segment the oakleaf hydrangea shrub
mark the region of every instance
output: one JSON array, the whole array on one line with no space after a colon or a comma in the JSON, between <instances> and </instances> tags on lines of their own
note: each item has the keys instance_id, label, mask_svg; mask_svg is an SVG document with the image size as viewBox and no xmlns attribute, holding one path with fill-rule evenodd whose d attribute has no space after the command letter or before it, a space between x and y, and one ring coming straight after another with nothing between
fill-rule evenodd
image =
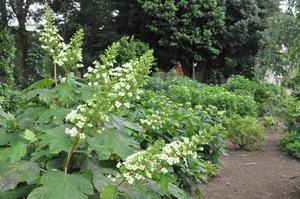
<instances>
[{"instance_id":1,"label":"oakleaf hydrangea shrub","mask_svg":"<svg viewBox=\"0 0 300 199\"><path fill-rule=\"evenodd\" d=\"M197 151L202 151L205 149L200 145L205 145L208 137L205 132L200 132L199 135L195 135L190 138L185 137L181 137L180 139L167 144L164 143L164 141L160 141L149 147L146 150L138 152L126 158L124 162L118 164L117 166L123 174L123 177L130 183L134 183L135 180L143 180L152 178L156 175L160 173L168 173L168 167L178 164L186 162L188 157L198 158Z\"/></svg>"},{"instance_id":2,"label":"oakleaf hydrangea shrub","mask_svg":"<svg viewBox=\"0 0 300 199\"><path fill-rule=\"evenodd\" d=\"M164 81L157 78L151 78L147 83L145 87L147 89L153 90L161 94L166 96L173 101L181 104L190 103L192 107L199 105L206 107L210 105L217 107L219 111L226 111L226 114L230 116L237 114L243 116L257 116L258 112L258 106L254 99L252 95L241 95L241 94L228 91L221 86L211 86L203 84L200 84L185 77L171 77Z\"/></svg>"},{"instance_id":3,"label":"oakleaf hydrangea shrub","mask_svg":"<svg viewBox=\"0 0 300 199\"><path fill-rule=\"evenodd\" d=\"M127 116L130 121L134 121L140 125L144 130L144 133L134 133L133 135L141 142L142 146L147 148L149 143L155 143L157 139L162 139L166 142L184 136L188 138L192 137L200 131L205 131L209 133L209 135L206 143L202 145L203 151L198 151L200 155L198 159L192 158L188 158L187 161L189 166L185 166L181 164L174 166L174 173L180 180L183 185L189 190L196 190L195 183L206 182L210 176L214 174L219 161L219 157L223 152L223 140L225 130L222 125L222 121L225 115L225 111L219 111L216 107L212 106L193 105L189 100L182 97L185 103L181 103L175 99L171 99L164 90L160 90L157 92L153 92L153 87L149 90L145 90L141 96L141 100L135 103ZM179 85L180 78L175 78Z\"/></svg>"},{"instance_id":4,"label":"oakleaf hydrangea shrub","mask_svg":"<svg viewBox=\"0 0 300 199\"><path fill-rule=\"evenodd\" d=\"M193 107L189 101L183 104L175 102L170 99L166 96L156 92L149 90L145 90L139 102L135 103L133 107L134 111L130 112L128 117L132 120L138 122L140 126L146 130L147 134L145 135L152 139L162 138L166 140L173 138L173 137L184 136L190 137L196 133L201 129L203 130L212 126L216 126L221 123L224 113L223 111L218 111L216 107L212 106L207 106L207 107L200 105Z\"/></svg>"},{"instance_id":5,"label":"oakleaf hydrangea shrub","mask_svg":"<svg viewBox=\"0 0 300 199\"><path fill-rule=\"evenodd\" d=\"M262 125L258 122L256 118L252 117L245 117L235 116L237 117L228 118L225 123L226 130L228 134L227 133L227 138L233 143L242 149L250 150L261 149L265 142L265 138L264 129Z\"/></svg>"},{"instance_id":6,"label":"oakleaf hydrangea shrub","mask_svg":"<svg viewBox=\"0 0 300 199\"><path fill-rule=\"evenodd\" d=\"M46 51L53 60L55 77L56 75L57 71L56 65L64 70L64 74L66 77L66 81L68 81L69 73L75 71L79 68L83 67L82 63L82 48L81 48L83 41L83 29L79 29L73 36L70 40L69 44L66 44L63 39L60 35L57 28L54 23L54 14L50 7L46 6L44 15L46 22L44 26L44 30L41 34L40 40L43 44L41 47Z\"/></svg>"},{"instance_id":7,"label":"oakleaf hydrangea shrub","mask_svg":"<svg viewBox=\"0 0 300 199\"><path fill-rule=\"evenodd\" d=\"M151 50L148 51L138 59L134 59L118 67L114 67L116 60L117 50L120 46L120 43L114 43L106 52L103 56L100 57L100 62L96 61L94 68L90 67L85 75L89 82L88 84L91 88L93 94L89 100L84 104L79 106L69 114L67 116L66 120L74 124L76 126L71 129L67 129L65 132L73 137L78 135L80 138L85 137L83 133L85 128L92 128L96 126L100 129L96 132L100 134L104 126L104 122L108 122L111 115L120 113L125 109L131 107L130 100L134 98L139 99L139 94L143 91L138 89L140 88L146 78L154 59Z\"/></svg>"},{"instance_id":8,"label":"oakleaf hydrangea shrub","mask_svg":"<svg viewBox=\"0 0 300 199\"><path fill-rule=\"evenodd\" d=\"M76 198L83 199L92 197L109 198L125 197L130 198L188 198L188 194L182 189L182 185L187 184L191 185L195 182L204 182L215 173L216 163L222 150L222 128L217 122L223 115L214 107L192 106L190 102L181 105L159 94L141 89L154 62L153 51L147 50L135 55L131 55L125 59L118 59L119 53L126 49L123 44L131 46L134 41L124 37L120 42L113 43L88 70L82 79L71 73L76 71L81 61L81 32L75 33L74 43L65 44L57 32L53 22L52 13L50 9L46 13L47 20L41 41L44 42L44 48L51 57L55 65L65 71L59 79L44 79L34 83L23 91L27 97L24 104L16 115L0 110L0 134L1 138L0 145L0 197L7 198L19 198L26 197L30 199L45 198ZM147 170L141 170L140 154L144 154L154 165L147 166ZM63 56L56 53L65 53Z\"/></svg>"},{"instance_id":9,"label":"oakleaf hydrangea shrub","mask_svg":"<svg viewBox=\"0 0 300 199\"><path fill-rule=\"evenodd\" d=\"M227 91L222 87L216 86L206 86L201 88L201 94L199 100L199 104L206 106L212 105L218 108L218 110L222 111L226 111L227 116L232 116L237 114L241 116L250 116L255 117L258 113L258 109L257 104L251 96L240 95Z\"/></svg>"},{"instance_id":10,"label":"oakleaf hydrangea shrub","mask_svg":"<svg viewBox=\"0 0 300 199\"><path fill-rule=\"evenodd\" d=\"M175 76L173 77L167 78L165 81L158 77L154 77L148 80L145 86L144 87L145 89L152 90L156 92L162 92L162 94L166 96L173 101L181 104L190 103L193 107L197 105L198 104L198 100L200 93L199 89L201 86L200 84L186 77L181 77Z\"/></svg>"}]
</instances>

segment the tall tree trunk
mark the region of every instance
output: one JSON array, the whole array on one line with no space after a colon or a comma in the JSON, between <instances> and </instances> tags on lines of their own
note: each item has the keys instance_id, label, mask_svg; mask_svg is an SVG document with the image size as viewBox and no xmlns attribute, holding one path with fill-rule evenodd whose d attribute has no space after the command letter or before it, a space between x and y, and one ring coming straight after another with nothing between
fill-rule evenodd
<instances>
[{"instance_id":1,"label":"tall tree trunk","mask_svg":"<svg viewBox=\"0 0 300 199\"><path fill-rule=\"evenodd\" d=\"M18 31L20 39L21 55L22 70L21 79L28 77L28 76L30 73L30 69L28 65L27 66L28 48L28 37L26 29L26 19L28 12L30 4L34 1L32 0L9 0L10 6L12 7L13 11L15 14L19 24L19 29Z\"/></svg>"},{"instance_id":2,"label":"tall tree trunk","mask_svg":"<svg viewBox=\"0 0 300 199\"><path fill-rule=\"evenodd\" d=\"M6 0L0 0L0 7L1 19L0 24L1 24L5 27L9 26L8 25L8 17L6 5Z\"/></svg>"},{"instance_id":3,"label":"tall tree trunk","mask_svg":"<svg viewBox=\"0 0 300 199\"><path fill-rule=\"evenodd\" d=\"M20 19L19 22L19 35L20 39L21 53L22 61L21 59L22 67L22 78L26 78L30 73L30 69L29 69L27 64L28 50L28 40L26 28L26 19Z\"/></svg>"},{"instance_id":4,"label":"tall tree trunk","mask_svg":"<svg viewBox=\"0 0 300 199\"><path fill-rule=\"evenodd\" d=\"M204 80L204 76L206 72L207 66L207 62L202 62L199 67L199 69L198 78L197 78L199 82L203 82Z\"/></svg>"}]
</instances>

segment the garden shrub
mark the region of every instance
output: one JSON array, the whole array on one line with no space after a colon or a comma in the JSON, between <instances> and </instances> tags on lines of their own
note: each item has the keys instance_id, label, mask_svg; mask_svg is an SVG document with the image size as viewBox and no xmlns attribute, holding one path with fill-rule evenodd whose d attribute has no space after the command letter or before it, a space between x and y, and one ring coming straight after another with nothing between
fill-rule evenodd
<instances>
[{"instance_id":1,"label":"garden shrub","mask_svg":"<svg viewBox=\"0 0 300 199\"><path fill-rule=\"evenodd\" d=\"M201 86L201 84L187 77L183 76L176 76L169 78L165 80L165 82L168 87L172 85L175 86L175 85L178 86L184 86L194 88L200 88Z\"/></svg>"},{"instance_id":2,"label":"garden shrub","mask_svg":"<svg viewBox=\"0 0 300 199\"><path fill-rule=\"evenodd\" d=\"M257 102L260 115L267 114L272 114L270 115L278 114L282 114L282 110L284 110L288 100L288 95L284 89L276 85L269 84L261 82L256 82L239 75L231 77L224 85L224 88L229 91L233 92L240 95L247 95L252 96L255 101Z\"/></svg>"},{"instance_id":3,"label":"garden shrub","mask_svg":"<svg viewBox=\"0 0 300 199\"><path fill-rule=\"evenodd\" d=\"M185 77L171 77L164 81L157 78L151 78L148 82L146 89L150 89L163 95L168 97L172 101L181 104L190 103L192 107L199 105L205 106L207 107L211 105L217 107L219 111L225 111L228 116L237 114L243 116L257 116L258 112L258 108L256 103L251 96L245 95L240 95L226 90L220 86L214 86L202 85L196 82Z\"/></svg>"},{"instance_id":4,"label":"garden shrub","mask_svg":"<svg viewBox=\"0 0 300 199\"><path fill-rule=\"evenodd\" d=\"M179 103L185 104L186 103L191 103L192 107L193 107L199 104L199 98L201 93L199 88L195 87L192 87L184 85L170 85L166 91L163 94L167 96L173 101Z\"/></svg>"},{"instance_id":5,"label":"garden shrub","mask_svg":"<svg viewBox=\"0 0 300 199\"><path fill-rule=\"evenodd\" d=\"M163 80L159 77L152 77L148 79L143 87L144 89L159 92L163 90L166 90L167 89L167 85L166 85L164 80Z\"/></svg>"},{"instance_id":6,"label":"garden shrub","mask_svg":"<svg viewBox=\"0 0 300 199\"><path fill-rule=\"evenodd\" d=\"M132 36L133 37L125 37L121 38L119 42L120 44L120 48L118 48L116 59L116 62L119 63L125 63L133 59L135 59L141 56L146 52L150 50L150 46L148 44L136 39Z\"/></svg>"},{"instance_id":7,"label":"garden shrub","mask_svg":"<svg viewBox=\"0 0 300 199\"><path fill-rule=\"evenodd\" d=\"M146 131L146 135L144 134L142 135L155 140L161 138L165 140L169 140L175 137L185 136L188 137L192 136L200 130L204 130L209 128L212 126L217 126L222 129L221 123L223 118L224 112L218 111L216 107L212 106L206 106L198 105L194 107L189 102L184 104L178 103L173 101L167 97L156 92L149 90L145 90L141 97L141 100L134 105L133 111L129 112L129 116L130 120L139 123Z\"/></svg>"},{"instance_id":8,"label":"garden shrub","mask_svg":"<svg viewBox=\"0 0 300 199\"><path fill-rule=\"evenodd\" d=\"M171 100L175 102L183 104L187 103L191 103L191 104L194 108L198 103L198 97L199 99L201 85L198 83L186 77L176 76L168 78L165 80L160 79L162 78L154 77L150 78L146 85L143 87L146 89L161 93L161 94L166 96Z\"/></svg>"},{"instance_id":9,"label":"garden shrub","mask_svg":"<svg viewBox=\"0 0 300 199\"><path fill-rule=\"evenodd\" d=\"M227 138L233 143L238 146L242 149L250 150L259 149L262 147L265 141L264 129L263 128L257 120L256 118L250 117L232 117L234 118L230 118L225 122L225 126L228 133L228 137Z\"/></svg>"},{"instance_id":10,"label":"garden shrub","mask_svg":"<svg viewBox=\"0 0 300 199\"><path fill-rule=\"evenodd\" d=\"M257 116L258 112L257 111L258 108L256 103L252 97L251 96L243 95L238 95L234 93L226 91L224 88L216 86L205 86L200 89L201 94L198 103L204 106L207 106L212 105L216 107L220 110L225 111L228 116L232 116L236 114L240 115L241 116L253 116L253 117Z\"/></svg>"},{"instance_id":11,"label":"garden shrub","mask_svg":"<svg viewBox=\"0 0 300 199\"><path fill-rule=\"evenodd\" d=\"M145 90L141 96L141 100L135 103L132 109L128 114L128 120L138 123L146 131L142 133L133 133L135 138L141 142L142 147L145 147L156 140L162 139L168 142L181 136L190 137L196 134L200 131L204 131L209 132L210 139L207 139L207 143L202 145L203 149L200 160L194 159L189 159L190 166L177 165L174 171L184 185L190 189L196 189L195 182L206 182L213 171L207 172L203 167L206 166L210 166L207 168L216 168L212 164L216 165L219 164L219 158L223 151L224 129L221 124L224 116L224 112L218 111L216 107L211 106L205 107L200 105L192 106L190 102L183 104L177 102L170 99L161 92L155 92L151 90ZM202 172L198 169L202 167ZM206 174L203 173L204 170Z\"/></svg>"},{"instance_id":12,"label":"garden shrub","mask_svg":"<svg viewBox=\"0 0 300 199\"><path fill-rule=\"evenodd\" d=\"M291 155L293 155L295 157L300 159L300 136L299 132L291 131L284 133L280 140L280 142L279 144L282 149Z\"/></svg>"},{"instance_id":13,"label":"garden shrub","mask_svg":"<svg viewBox=\"0 0 300 199\"><path fill-rule=\"evenodd\" d=\"M288 104L287 115L286 123L285 124L288 128L281 138L280 142L280 146L283 150L292 155L298 158L300 158L300 129L299 131L300 125L300 102L296 99L294 99Z\"/></svg>"},{"instance_id":14,"label":"garden shrub","mask_svg":"<svg viewBox=\"0 0 300 199\"><path fill-rule=\"evenodd\" d=\"M272 116L264 116L263 119L264 125L265 127L269 127L275 125L275 121L276 122L274 117Z\"/></svg>"},{"instance_id":15,"label":"garden shrub","mask_svg":"<svg viewBox=\"0 0 300 199\"><path fill-rule=\"evenodd\" d=\"M57 65L58 69L63 69L62 77L56 82L51 79L43 79L33 84L23 91L25 98L24 104L16 114L11 114L0 109L0 198L26 198L30 199L49 198L116 198L120 197L137 199L144 198L190 198L182 188L184 184L198 194L196 183L205 181L215 173L216 165L223 148L223 139L221 121L223 112L212 106L207 107L198 105L192 107L191 102L181 104L169 99L161 93L156 93L150 90L144 91L140 88L147 79L150 68L154 63L153 50L148 50L140 55L127 57L117 60L119 53L124 47L122 41L113 43L88 70L83 79L79 79L73 74L81 64L81 39L82 32L78 32L73 40L69 44L65 44L54 25L52 12L47 8L47 19L46 27L42 35L43 47ZM194 176L188 180L187 176Z\"/></svg>"}]
</instances>

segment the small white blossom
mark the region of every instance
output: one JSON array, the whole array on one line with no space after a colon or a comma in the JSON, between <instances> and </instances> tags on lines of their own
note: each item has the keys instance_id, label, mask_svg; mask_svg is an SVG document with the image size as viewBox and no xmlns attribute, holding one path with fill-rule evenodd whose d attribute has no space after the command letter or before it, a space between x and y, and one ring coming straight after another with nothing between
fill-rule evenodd
<instances>
[{"instance_id":1,"label":"small white blossom","mask_svg":"<svg viewBox=\"0 0 300 199\"><path fill-rule=\"evenodd\" d=\"M80 139L85 139L86 137L84 133L80 133L79 136Z\"/></svg>"},{"instance_id":2,"label":"small white blossom","mask_svg":"<svg viewBox=\"0 0 300 199\"><path fill-rule=\"evenodd\" d=\"M120 108L122 105L123 104L118 101L116 101L115 104L116 108Z\"/></svg>"},{"instance_id":3,"label":"small white blossom","mask_svg":"<svg viewBox=\"0 0 300 199\"><path fill-rule=\"evenodd\" d=\"M70 129L68 128L65 129L66 134L68 134L72 137L75 137L78 133L77 129L78 128L74 127Z\"/></svg>"}]
</instances>

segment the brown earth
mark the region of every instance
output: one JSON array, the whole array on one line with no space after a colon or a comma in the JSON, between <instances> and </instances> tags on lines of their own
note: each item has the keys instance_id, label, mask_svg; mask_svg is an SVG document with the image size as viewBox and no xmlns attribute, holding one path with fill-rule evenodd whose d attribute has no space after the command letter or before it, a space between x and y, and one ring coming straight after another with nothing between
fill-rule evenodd
<instances>
[{"instance_id":1,"label":"brown earth","mask_svg":"<svg viewBox=\"0 0 300 199\"><path fill-rule=\"evenodd\" d=\"M281 151L278 147L278 142L280 135L279 130L274 129L267 132L267 143L263 151L251 151L253 152L237 150L232 144L228 143L226 145L226 149L227 155L222 156L223 166L217 176L211 179L209 183L203 187L204 193L204 199L296 199L300 198L300 162Z\"/></svg>"}]
</instances>

